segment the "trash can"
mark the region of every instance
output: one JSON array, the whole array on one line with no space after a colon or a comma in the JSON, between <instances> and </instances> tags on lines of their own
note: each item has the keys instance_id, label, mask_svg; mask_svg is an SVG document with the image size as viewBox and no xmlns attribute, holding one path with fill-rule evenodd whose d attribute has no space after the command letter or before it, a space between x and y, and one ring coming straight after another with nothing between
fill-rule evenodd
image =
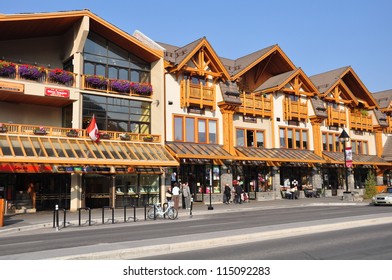
<instances>
[{"instance_id":1,"label":"trash can","mask_svg":"<svg viewBox=\"0 0 392 280\"><path fill-rule=\"evenodd\" d=\"M0 227L3 227L4 223L4 206L5 208L4 202L5 200L1 198L0 199Z\"/></svg>"}]
</instances>

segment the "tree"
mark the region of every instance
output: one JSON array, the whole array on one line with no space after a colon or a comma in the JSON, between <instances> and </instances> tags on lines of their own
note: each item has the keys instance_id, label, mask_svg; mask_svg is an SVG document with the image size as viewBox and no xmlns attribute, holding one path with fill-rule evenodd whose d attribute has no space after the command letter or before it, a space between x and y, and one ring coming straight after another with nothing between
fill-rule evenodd
<instances>
[{"instance_id":1,"label":"tree","mask_svg":"<svg viewBox=\"0 0 392 280\"><path fill-rule=\"evenodd\" d=\"M364 198L371 198L375 195L377 194L376 185L376 178L374 170L371 170L371 168L368 172L367 177L365 181L365 193Z\"/></svg>"}]
</instances>

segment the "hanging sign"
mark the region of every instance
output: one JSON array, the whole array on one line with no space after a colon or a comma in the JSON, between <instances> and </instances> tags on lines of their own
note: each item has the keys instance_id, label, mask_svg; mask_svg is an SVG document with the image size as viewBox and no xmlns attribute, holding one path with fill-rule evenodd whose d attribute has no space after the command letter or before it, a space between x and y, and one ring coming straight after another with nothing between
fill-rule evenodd
<instances>
[{"instance_id":1,"label":"hanging sign","mask_svg":"<svg viewBox=\"0 0 392 280\"><path fill-rule=\"evenodd\" d=\"M352 166L352 148L350 147L346 147L345 154L346 152L346 167L351 168Z\"/></svg>"},{"instance_id":2,"label":"hanging sign","mask_svg":"<svg viewBox=\"0 0 392 280\"><path fill-rule=\"evenodd\" d=\"M51 88L47 88L49 87L45 88L45 95L48 96L65 98L69 98L70 96L70 91L65 89Z\"/></svg>"}]
</instances>

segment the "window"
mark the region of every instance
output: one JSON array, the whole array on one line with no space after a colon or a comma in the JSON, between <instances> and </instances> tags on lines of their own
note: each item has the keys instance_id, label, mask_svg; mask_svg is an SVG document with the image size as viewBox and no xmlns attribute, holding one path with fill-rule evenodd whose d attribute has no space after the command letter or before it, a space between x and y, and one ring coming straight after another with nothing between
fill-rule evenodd
<instances>
[{"instance_id":1,"label":"window","mask_svg":"<svg viewBox=\"0 0 392 280\"><path fill-rule=\"evenodd\" d=\"M299 149L308 149L308 131L304 129L294 128L289 128L285 127L287 128L280 128L279 132L280 134L280 147L282 148Z\"/></svg>"},{"instance_id":2,"label":"window","mask_svg":"<svg viewBox=\"0 0 392 280\"><path fill-rule=\"evenodd\" d=\"M265 143L264 142L265 137L264 136L264 131L256 130L252 129L238 128L236 130L236 144L237 146L256 147L264 147Z\"/></svg>"},{"instance_id":3,"label":"window","mask_svg":"<svg viewBox=\"0 0 392 280\"><path fill-rule=\"evenodd\" d=\"M151 66L149 63L130 53L93 32L90 32L86 41L84 49L84 74L92 74L104 76L113 79L120 79L143 83L150 83L150 76Z\"/></svg>"},{"instance_id":4,"label":"window","mask_svg":"<svg viewBox=\"0 0 392 280\"><path fill-rule=\"evenodd\" d=\"M359 140L351 140L351 142L352 150L353 154L368 154L368 143L367 141Z\"/></svg>"},{"instance_id":5,"label":"window","mask_svg":"<svg viewBox=\"0 0 392 280\"><path fill-rule=\"evenodd\" d=\"M217 121L214 119L202 118L186 116L174 116L174 141L189 142L202 143L217 144Z\"/></svg>"},{"instance_id":6,"label":"window","mask_svg":"<svg viewBox=\"0 0 392 280\"><path fill-rule=\"evenodd\" d=\"M84 94L83 97L83 128L87 127L93 114L95 114L97 124L99 129L104 130L124 132L141 133L150 134L151 111L149 102L145 102L125 99L92 95Z\"/></svg>"},{"instance_id":7,"label":"window","mask_svg":"<svg viewBox=\"0 0 392 280\"><path fill-rule=\"evenodd\" d=\"M337 152L341 152L342 150L342 145L339 140L339 133L322 132L323 150L326 151Z\"/></svg>"}]
</instances>

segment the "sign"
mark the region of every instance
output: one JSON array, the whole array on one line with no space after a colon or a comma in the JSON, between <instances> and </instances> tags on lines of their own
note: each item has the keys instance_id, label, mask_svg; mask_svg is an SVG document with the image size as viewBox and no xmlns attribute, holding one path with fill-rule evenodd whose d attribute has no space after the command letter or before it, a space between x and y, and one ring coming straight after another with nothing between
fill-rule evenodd
<instances>
[{"instance_id":1,"label":"sign","mask_svg":"<svg viewBox=\"0 0 392 280\"><path fill-rule=\"evenodd\" d=\"M45 95L47 96L58 97L65 98L69 98L70 96L70 91L65 89L51 88L47 88L49 87L45 88Z\"/></svg>"},{"instance_id":2,"label":"sign","mask_svg":"<svg viewBox=\"0 0 392 280\"><path fill-rule=\"evenodd\" d=\"M345 154L346 152L346 167L351 168L352 166L352 148L350 147L346 147Z\"/></svg>"},{"instance_id":3,"label":"sign","mask_svg":"<svg viewBox=\"0 0 392 280\"><path fill-rule=\"evenodd\" d=\"M243 117L243 121L246 122L253 123L257 123L257 118L252 116L248 116L244 115Z\"/></svg>"},{"instance_id":4,"label":"sign","mask_svg":"<svg viewBox=\"0 0 392 280\"><path fill-rule=\"evenodd\" d=\"M0 172L5 173L35 173L52 172L52 167L51 165L39 164L34 164L14 163L1 163L0 166Z\"/></svg>"},{"instance_id":5,"label":"sign","mask_svg":"<svg viewBox=\"0 0 392 280\"><path fill-rule=\"evenodd\" d=\"M22 84L6 82L0 81L0 90L12 92L20 92L20 93L24 92L24 85Z\"/></svg>"},{"instance_id":6,"label":"sign","mask_svg":"<svg viewBox=\"0 0 392 280\"><path fill-rule=\"evenodd\" d=\"M192 107L188 107L188 113L193 113L203 115L205 114L205 110L204 108Z\"/></svg>"}]
</instances>

